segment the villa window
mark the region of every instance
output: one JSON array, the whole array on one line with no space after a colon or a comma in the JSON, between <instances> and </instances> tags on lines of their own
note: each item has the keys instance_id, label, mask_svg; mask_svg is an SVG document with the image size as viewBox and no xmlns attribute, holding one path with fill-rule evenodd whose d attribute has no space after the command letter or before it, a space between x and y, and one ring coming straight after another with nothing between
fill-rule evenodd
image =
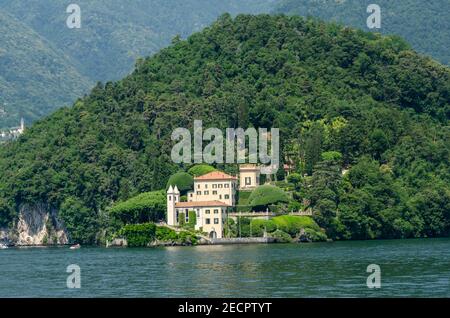
<instances>
[{"instance_id":1,"label":"villa window","mask_svg":"<svg viewBox=\"0 0 450 318\"><path fill-rule=\"evenodd\" d=\"M229 188L229 184L228 183L224 185L225 188Z\"/></svg>"},{"instance_id":2,"label":"villa window","mask_svg":"<svg viewBox=\"0 0 450 318\"><path fill-rule=\"evenodd\" d=\"M223 184L219 184L218 186L219 188L223 188Z\"/></svg>"},{"instance_id":3,"label":"villa window","mask_svg":"<svg viewBox=\"0 0 450 318\"><path fill-rule=\"evenodd\" d=\"M202 194L201 191L197 191L197 195L201 195Z\"/></svg>"},{"instance_id":4,"label":"villa window","mask_svg":"<svg viewBox=\"0 0 450 318\"><path fill-rule=\"evenodd\" d=\"M218 209L214 209L214 214L218 214L219 212L219 210Z\"/></svg>"},{"instance_id":5,"label":"villa window","mask_svg":"<svg viewBox=\"0 0 450 318\"><path fill-rule=\"evenodd\" d=\"M213 195L217 195L217 191L213 191L213 193L212 191Z\"/></svg>"},{"instance_id":6,"label":"villa window","mask_svg":"<svg viewBox=\"0 0 450 318\"><path fill-rule=\"evenodd\" d=\"M209 191L204 191L204 195L209 195Z\"/></svg>"},{"instance_id":7,"label":"villa window","mask_svg":"<svg viewBox=\"0 0 450 318\"><path fill-rule=\"evenodd\" d=\"M210 214L210 210L206 210L205 212L206 214Z\"/></svg>"},{"instance_id":8,"label":"villa window","mask_svg":"<svg viewBox=\"0 0 450 318\"><path fill-rule=\"evenodd\" d=\"M169 201L173 200L172 199L171 195L170 197L169 195Z\"/></svg>"},{"instance_id":9,"label":"villa window","mask_svg":"<svg viewBox=\"0 0 450 318\"><path fill-rule=\"evenodd\" d=\"M198 184L197 188L200 189L200 184Z\"/></svg>"},{"instance_id":10,"label":"villa window","mask_svg":"<svg viewBox=\"0 0 450 318\"><path fill-rule=\"evenodd\" d=\"M251 177L245 177L245 185L251 185Z\"/></svg>"},{"instance_id":11,"label":"villa window","mask_svg":"<svg viewBox=\"0 0 450 318\"><path fill-rule=\"evenodd\" d=\"M208 187L208 184L205 184L205 189L209 188Z\"/></svg>"},{"instance_id":12,"label":"villa window","mask_svg":"<svg viewBox=\"0 0 450 318\"><path fill-rule=\"evenodd\" d=\"M219 199L222 199L222 195L219 195Z\"/></svg>"},{"instance_id":13,"label":"villa window","mask_svg":"<svg viewBox=\"0 0 450 318\"><path fill-rule=\"evenodd\" d=\"M229 199L229 195L227 193L225 196L225 199Z\"/></svg>"},{"instance_id":14,"label":"villa window","mask_svg":"<svg viewBox=\"0 0 450 318\"><path fill-rule=\"evenodd\" d=\"M206 218L205 221L206 224L210 224L210 219L208 218Z\"/></svg>"},{"instance_id":15,"label":"villa window","mask_svg":"<svg viewBox=\"0 0 450 318\"><path fill-rule=\"evenodd\" d=\"M190 193L190 197L193 197L193 193Z\"/></svg>"},{"instance_id":16,"label":"villa window","mask_svg":"<svg viewBox=\"0 0 450 318\"><path fill-rule=\"evenodd\" d=\"M213 184L212 186L214 190L215 189L217 188L217 184Z\"/></svg>"},{"instance_id":17,"label":"villa window","mask_svg":"<svg viewBox=\"0 0 450 318\"><path fill-rule=\"evenodd\" d=\"M214 224L219 224L219 218L214 218Z\"/></svg>"}]
</instances>

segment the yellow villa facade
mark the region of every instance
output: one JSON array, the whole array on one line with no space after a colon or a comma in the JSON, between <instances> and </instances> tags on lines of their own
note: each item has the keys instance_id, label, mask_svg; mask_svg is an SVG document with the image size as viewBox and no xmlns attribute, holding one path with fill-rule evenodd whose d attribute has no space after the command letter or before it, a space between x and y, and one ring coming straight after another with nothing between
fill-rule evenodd
<instances>
[{"instance_id":1,"label":"yellow villa facade","mask_svg":"<svg viewBox=\"0 0 450 318\"><path fill-rule=\"evenodd\" d=\"M189 222L189 211L194 211L196 214L196 220L195 229L207 233L210 238L223 238L224 234L224 227L227 217L228 208L236 206L236 195L238 188L238 178L219 171L214 171L199 177L194 177L194 189L187 193L187 202L180 202L180 193L176 186L174 187L170 186L167 192L167 223L171 226L178 226L180 213L184 214L186 223ZM254 165L243 165L240 169L240 174L245 179L240 180L241 184L247 184L241 189L250 189L256 187L259 182L259 169ZM251 186L247 183L251 182Z\"/></svg>"}]
</instances>

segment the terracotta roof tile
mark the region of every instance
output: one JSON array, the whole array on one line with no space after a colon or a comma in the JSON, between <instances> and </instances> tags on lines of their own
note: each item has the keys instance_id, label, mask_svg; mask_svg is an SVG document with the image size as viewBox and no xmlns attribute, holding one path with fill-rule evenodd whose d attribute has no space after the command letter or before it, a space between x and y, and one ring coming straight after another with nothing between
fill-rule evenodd
<instances>
[{"instance_id":1,"label":"terracotta roof tile","mask_svg":"<svg viewBox=\"0 0 450 318\"><path fill-rule=\"evenodd\" d=\"M186 202L177 202L175 205L176 208L181 208L200 207L226 207L230 206L220 201L216 201L218 200L214 201L206 201Z\"/></svg>"},{"instance_id":2,"label":"terracotta roof tile","mask_svg":"<svg viewBox=\"0 0 450 318\"><path fill-rule=\"evenodd\" d=\"M198 181L207 180L237 180L237 177L232 176L227 174L220 171L214 171L212 172L211 172L199 177L195 177L194 180L200 180Z\"/></svg>"}]
</instances>

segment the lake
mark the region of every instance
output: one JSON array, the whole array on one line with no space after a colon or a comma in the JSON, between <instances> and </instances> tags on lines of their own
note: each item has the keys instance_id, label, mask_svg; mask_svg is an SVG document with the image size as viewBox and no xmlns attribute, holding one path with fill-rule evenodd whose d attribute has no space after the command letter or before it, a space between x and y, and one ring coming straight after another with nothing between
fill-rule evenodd
<instances>
[{"instance_id":1,"label":"lake","mask_svg":"<svg viewBox=\"0 0 450 318\"><path fill-rule=\"evenodd\" d=\"M419 239L413 240L360 241L325 243L180 247L137 249L82 248L77 251L66 248L12 248L0 251L0 297L450 297L450 239ZM369 274L366 270L369 264L378 264L381 269L381 289L369 289L365 283ZM72 264L78 265L81 270L81 289L68 289L66 283L67 277L66 268Z\"/></svg>"}]
</instances>

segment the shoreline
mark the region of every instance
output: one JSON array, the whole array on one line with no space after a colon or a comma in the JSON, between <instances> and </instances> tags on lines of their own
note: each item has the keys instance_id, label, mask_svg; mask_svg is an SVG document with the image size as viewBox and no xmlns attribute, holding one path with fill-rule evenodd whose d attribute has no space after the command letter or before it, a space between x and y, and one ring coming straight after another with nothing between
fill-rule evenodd
<instances>
[{"instance_id":1,"label":"shoreline","mask_svg":"<svg viewBox=\"0 0 450 318\"><path fill-rule=\"evenodd\" d=\"M444 236L440 237L412 238L389 238L365 240L341 240L335 241L331 240L318 242L279 242L275 241L265 242L258 242L236 243L227 243L225 242L212 244L210 243L200 242L196 244L190 244L170 242L159 242L156 244L150 244L149 246L141 247L113 246L108 247L104 244L90 245L82 245L81 248L116 248L147 248L170 247L186 247L199 246L242 245L253 245L276 244L290 244L295 245L300 244L329 243L352 242L368 242L405 241L428 240L441 240L450 239L450 237ZM68 248L74 244L43 245L11 245L6 245L8 249L11 248L11 249L42 248ZM240 238L243 239L249 239L247 238Z\"/></svg>"}]
</instances>

